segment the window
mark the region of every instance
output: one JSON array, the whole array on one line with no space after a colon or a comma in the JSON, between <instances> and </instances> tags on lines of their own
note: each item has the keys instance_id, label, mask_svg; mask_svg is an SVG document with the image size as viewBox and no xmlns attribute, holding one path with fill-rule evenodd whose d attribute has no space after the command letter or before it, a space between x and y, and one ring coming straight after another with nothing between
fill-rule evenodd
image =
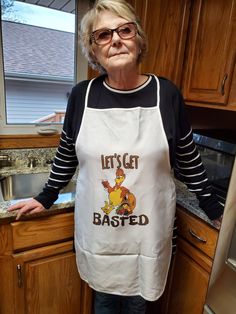
<instances>
[{"instance_id":1,"label":"window","mask_svg":"<svg viewBox=\"0 0 236 314\"><path fill-rule=\"evenodd\" d=\"M75 61L76 41L75 31L76 25L75 4L75 0L46 1L38 0L33 1L31 0L20 1L8 0L1 0L1 17L3 65L5 97L1 97L1 121L3 126L0 131L2 134L13 133L34 133L43 126L50 124L50 129L63 122L67 101L72 87L75 83Z\"/></svg>"}]
</instances>

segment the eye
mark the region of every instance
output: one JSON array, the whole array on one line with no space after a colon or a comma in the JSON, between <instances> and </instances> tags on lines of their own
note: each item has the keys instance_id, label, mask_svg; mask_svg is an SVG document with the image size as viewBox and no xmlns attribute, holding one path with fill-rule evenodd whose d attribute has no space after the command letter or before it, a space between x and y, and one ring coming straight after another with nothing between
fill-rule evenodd
<instances>
[{"instance_id":1,"label":"eye","mask_svg":"<svg viewBox=\"0 0 236 314\"><path fill-rule=\"evenodd\" d=\"M133 31L132 30L130 26L126 25L127 26L124 26L119 29L119 33L125 34L123 35L129 34Z\"/></svg>"},{"instance_id":2,"label":"eye","mask_svg":"<svg viewBox=\"0 0 236 314\"><path fill-rule=\"evenodd\" d=\"M110 30L104 30L102 31L101 31L97 33L95 33L95 36L96 40L105 40L109 38L110 38L111 32Z\"/></svg>"}]
</instances>

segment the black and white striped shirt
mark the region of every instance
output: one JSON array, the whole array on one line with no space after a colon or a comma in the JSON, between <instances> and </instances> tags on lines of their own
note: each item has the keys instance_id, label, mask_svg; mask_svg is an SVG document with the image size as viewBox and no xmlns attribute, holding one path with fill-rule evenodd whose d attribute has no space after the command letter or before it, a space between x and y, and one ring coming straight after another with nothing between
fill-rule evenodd
<instances>
[{"instance_id":1,"label":"black and white striped shirt","mask_svg":"<svg viewBox=\"0 0 236 314\"><path fill-rule=\"evenodd\" d=\"M223 208L213 193L209 182L197 148L193 140L192 130L188 122L185 111L183 98L176 86L169 81L163 78L159 78L160 88L160 110L169 147L170 162L172 167L191 192L195 193L199 201L199 205L206 213L210 219L216 219L222 214ZM45 208L49 208L57 198L59 192L71 179L75 172L78 165L78 159L76 155L75 146L77 136L79 132L83 114L86 89L89 81L83 81L75 86L72 90L68 103L64 124L59 146L56 153L49 179L43 191L35 199L42 203ZM101 76L94 81L91 88L88 100L88 106L96 109L116 108L152 107L157 105L157 101L156 82L154 77L150 75L147 81L141 86L134 90L124 92L110 88L104 81L104 76Z\"/></svg>"}]
</instances>

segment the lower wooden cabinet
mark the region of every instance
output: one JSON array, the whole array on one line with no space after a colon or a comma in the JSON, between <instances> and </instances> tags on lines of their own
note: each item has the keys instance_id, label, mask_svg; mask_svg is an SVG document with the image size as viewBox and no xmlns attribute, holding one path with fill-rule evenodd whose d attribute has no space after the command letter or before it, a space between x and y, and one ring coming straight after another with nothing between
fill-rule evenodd
<instances>
[{"instance_id":1,"label":"lower wooden cabinet","mask_svg":"<svg viewBox=\"0 0 236 314\"><path fill-rule=\"evenodd\" d=\"M52 313L63 314L67 313L74 314L91 314L92 310L92 291L81 279L78 273L73 248L73 213L67 213L52 216L45 218L14 223L6 225L0 226L0 243L5 244L1 247L0 266L1 287L0 298L0 314L50 314ZM51 232L55 232L51 238L55 243L50 244L49 236L44 238L45 226L49 225L50 220L50 225L47 233L51 227ZM40 227L45 243L36 239L40 239ZM22 241L22 248L19 239L24 238L24 234L27 241ZM32 232L34 229L38 229L34 236ZM24 247L26 243L31 244L25 249ZM17 238L19 243L16 246ZM7 239L2 237L7 235ZM68 225L71 220L71 226ZM65 229L65 221L67 226Z\"/></svg>"},{"instance_id":2,"label":"lower wooden cabinet","mask_svg":"<svg viewBox=\"0 0 236 314\"><path fill-rule=\"evenodd\" d=\"M192 215L183 209L177 207L177 225L178 231L177 252L173 259L169 275L169 281L166 290L162 299L161 314L202 314L208 287L208 284L214 256L218 233L215 229L200 219Z\"/></svg>"},{"instance_id":3,"label":"lower wooden cabinet","mask_svg":"<svg viewBox=\"0 0 236 314\"><path fill-rule=\"evenodd\" d=\"M168 276L167 284L164 293L160 299L155 302L149 302L146 314L202 314L208 287L208 284L214 256L218 235L218 231L186 210L179 207L176 214L177 218L177 233L178 233L176 254L172 256L172 260Z\"/></svg>"},{"instance_id":4,"label":"lower wooden cabinet","mask_svg":"<svg viewBox=\"0 0 236 314\"><path fill-rule=\"evenodd\" d=\"M76 266L74 253L72 251L72 242L67 242L67 243L52 245L45 248L41 248L22 253L16 254L13 257L13 263L15 271L15 278L14 282L17 283L15 289L15 312L19 314L29 313L42 314L46 314L55 313L62 314L66 313L77 314L82 302L81 297L81 281Z\"/></svg>"},{"instance_id":5,"label":"lower wooden cabinet","mask_svg":"<svg viewBox=\"0 0 236 314\"><path fill-rule=\"evenodd\" d=\"M73 248L73 241L74 225L73 212L69 212L51 216L0 225L0 314L49 314L53 313L60 314L92 314L92 292L88 285L82 281L78 273ZM167 285L163 296L156 302L149 302L147 314L202 314L203 307L205 300L218 234L216 230L184 209L178 208L177 213L178 240L177 245L177 253L173 257L169 273Z\"/></svg>"},{"instance_id":6,"label":"lower wooden cabinet","mask_svg":"<svg viewBox=\"0 0 236 314\"><path fill-rule=\"evenodd\" d=\"M206 296L209 278L209 272L201 266L198 262L194 260L194 255L190 256L189 252L187 252L181 248L181 243L179 243L179 247L176 254L175 258L173 272L174 270L171 286L171 291L169 295L168 306L167 313L176 314L202 314L204 303Z\"/></svg>"}]
</instances>

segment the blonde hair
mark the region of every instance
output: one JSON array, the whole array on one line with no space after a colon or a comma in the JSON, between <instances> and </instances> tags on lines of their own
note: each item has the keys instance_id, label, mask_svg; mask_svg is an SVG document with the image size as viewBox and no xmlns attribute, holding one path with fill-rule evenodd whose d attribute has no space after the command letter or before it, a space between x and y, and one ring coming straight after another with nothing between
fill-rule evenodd
<instances>
[{"instance_id":1,"label":"blonde hair","mask_svg":"<svg viewBox=\"0 0 236 314\"><path fill-rule=\"evenodd\" d=\"M108 11L113 13L131 22L135 22L137 26L138 32L136 37L139 45L140 53L138 56L137 63L139 64L142 60L147 50L147 41L145 33L141 25L140 21L135 12L134 8L124 0L97 0L94 5L84 16L81 21L80 26L80 43L84 54L88 60L90 65L95 69L101 72L106 72L104 68L98 63L93 53L92 47L91 34L93 30L93 26L99 15L103 11Z\"/></svg>"}]
</instances>

